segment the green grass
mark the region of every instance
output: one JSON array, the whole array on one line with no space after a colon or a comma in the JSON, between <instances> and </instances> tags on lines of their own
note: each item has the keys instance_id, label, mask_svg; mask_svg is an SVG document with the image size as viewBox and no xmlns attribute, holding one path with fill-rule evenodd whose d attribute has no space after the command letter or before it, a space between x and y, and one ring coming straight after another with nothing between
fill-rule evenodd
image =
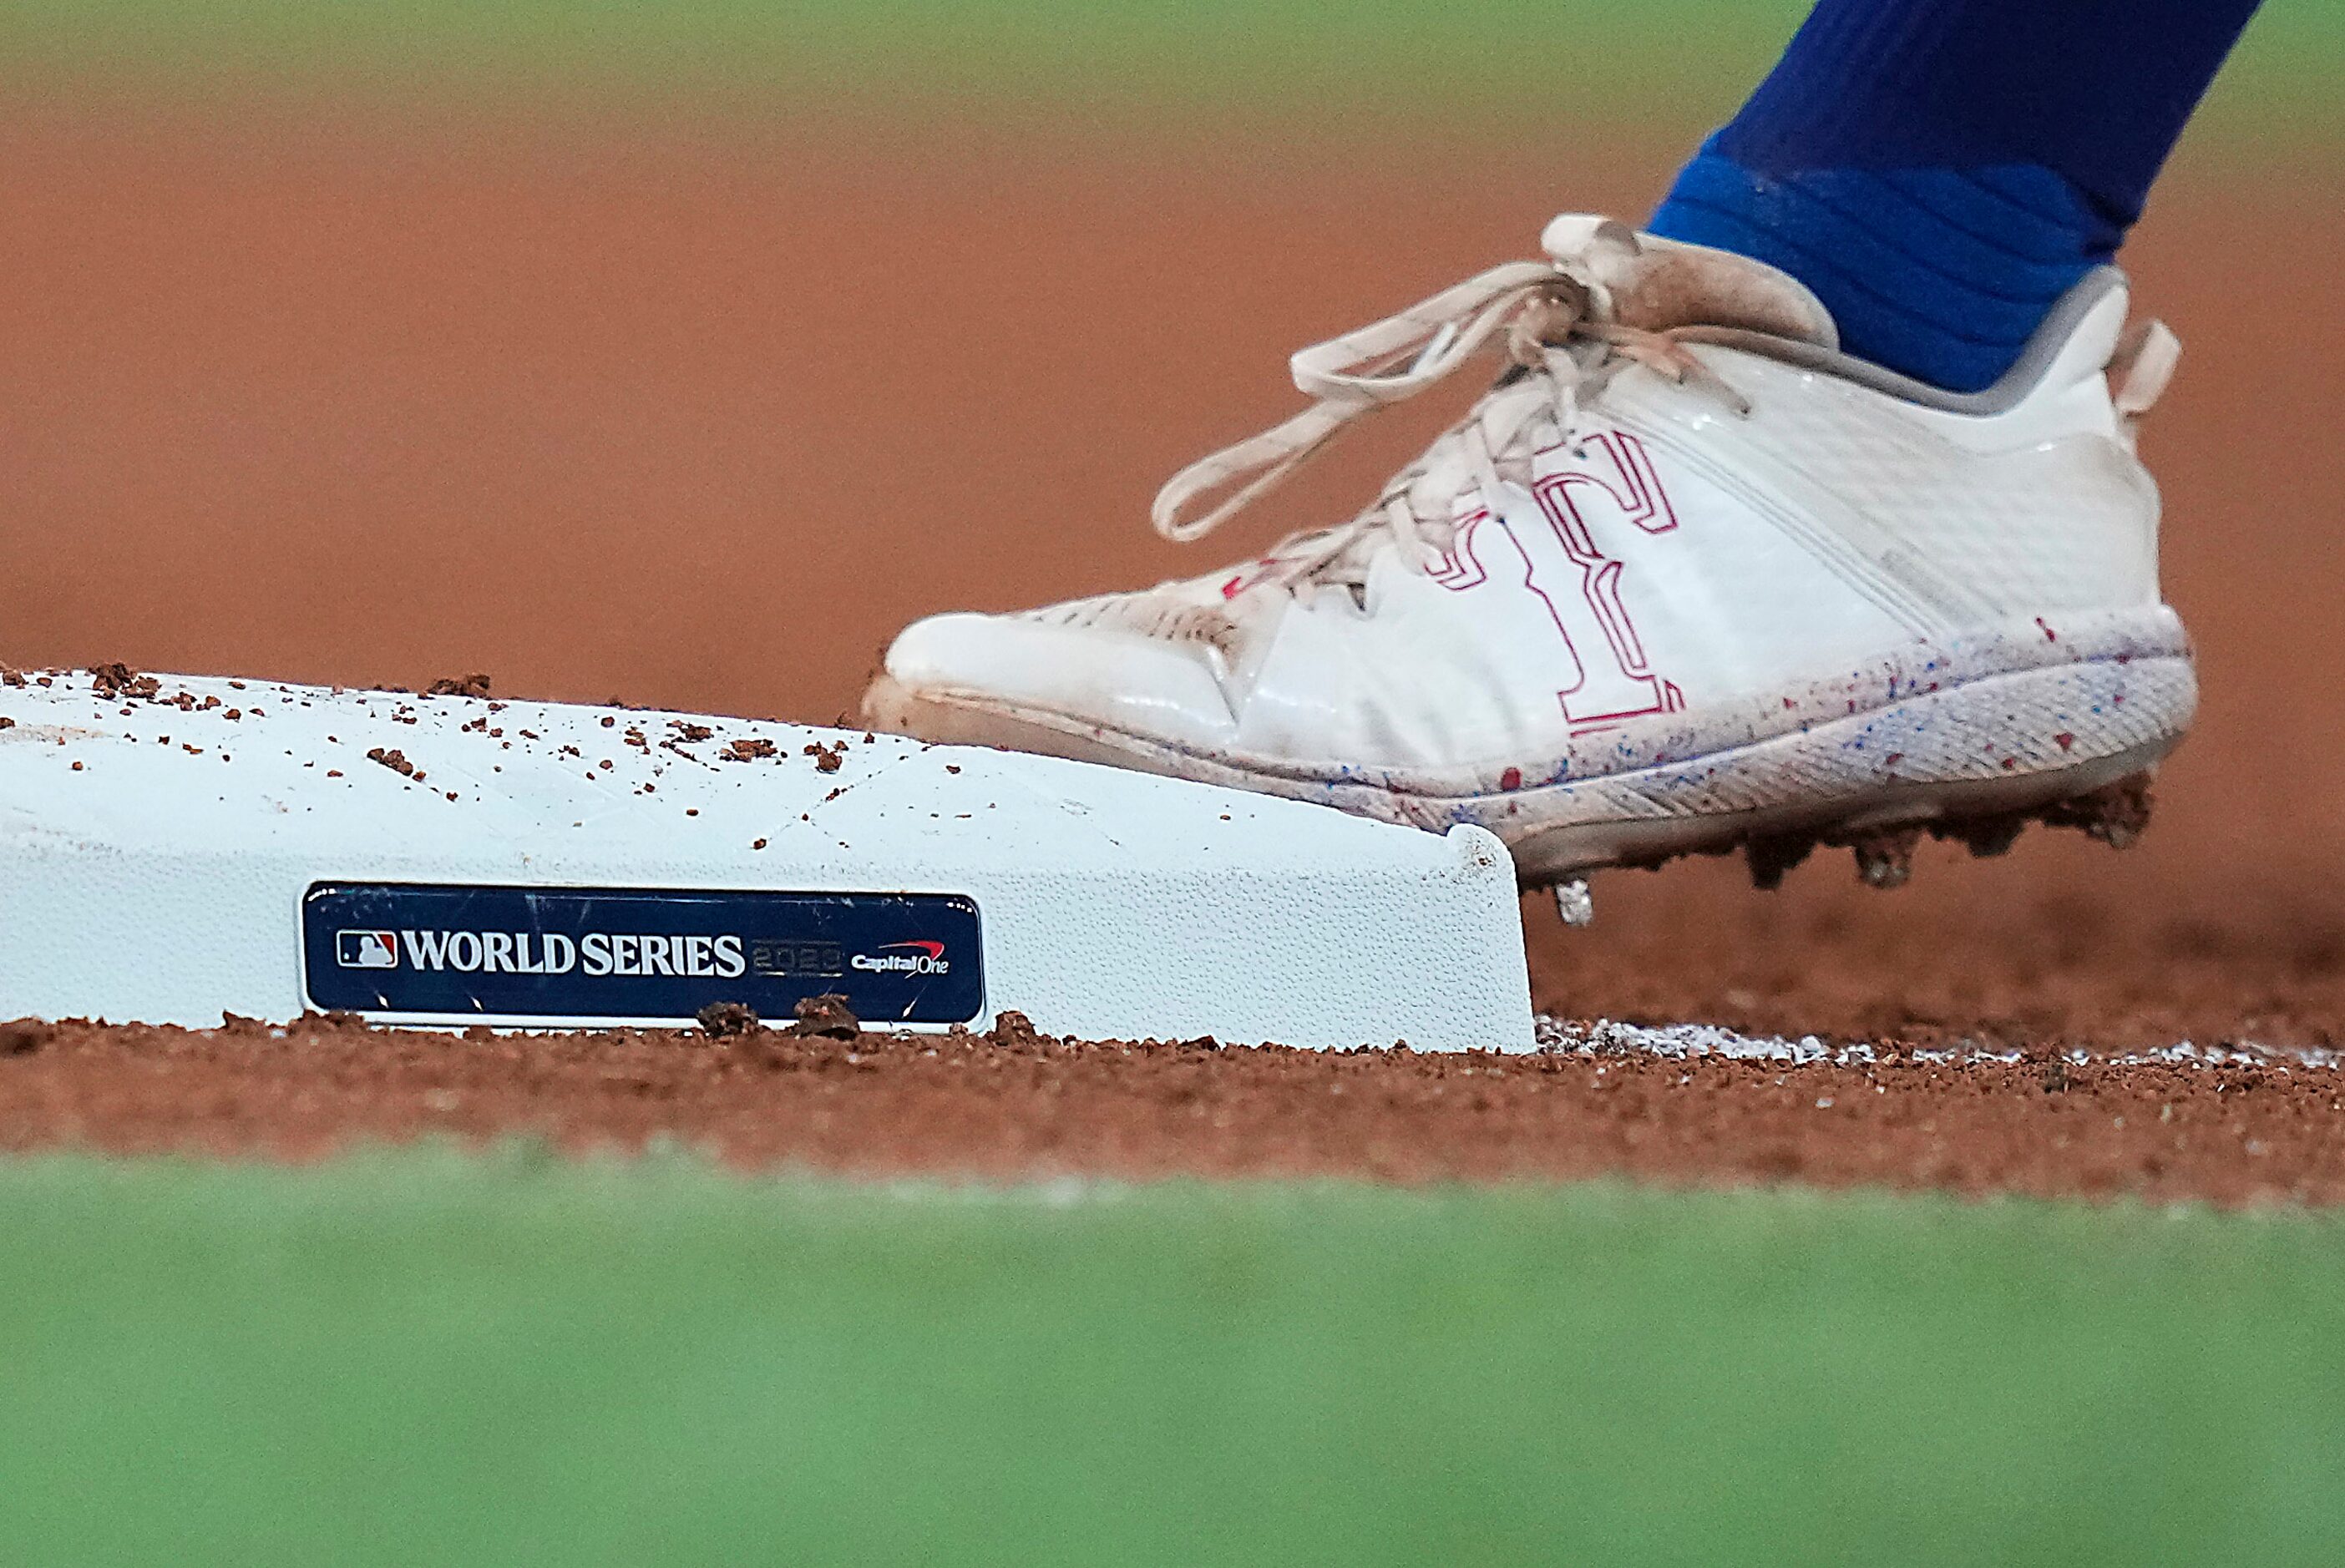
<instances>
[{"instance_id":1,"label":"green grass","mask_svg":"<svg viewBox=\"0 0 2345 1568\"><path fill-rule=\"evenodd\" d=\"M21 1562L1436 1563L2313 1563L2345 1535L2345 1216L2227 1215L1782 1192L1682 1197L1611 1186L1483 1191L1264 1185L991 1189L733 1179L683 1157L573 1166L521 1148L478 1159L442 1150L365 1155L315 1170L60 1157L0 1163L0 1557Z\"/></svg>"},{"instance_id":2,"label":"green grass","mask_svg":"<svg viewBox=\"0 0 2345 1568\"><path fill-rule=\"evenodd\" d=\"M1773 56L1806 10L1804 0L1198 0L1150 5L1077 0L17 0L0 10L0 56L21 80L46 72L125 71L162 83L245 90L310 82L391 96L560 92L688 98L799 109L875 99L897 111L941 103L1081 116L1131 110L1319 121L1326 114L1408 117L1537 134L1560 116L1704 125L1722 116ZM2256 24L2208 112L2217 125L2266 137L2328 134L2345 124L2331 81L2345 53L2345 0L2278 0Z\"/></svg>"}]
</instances>

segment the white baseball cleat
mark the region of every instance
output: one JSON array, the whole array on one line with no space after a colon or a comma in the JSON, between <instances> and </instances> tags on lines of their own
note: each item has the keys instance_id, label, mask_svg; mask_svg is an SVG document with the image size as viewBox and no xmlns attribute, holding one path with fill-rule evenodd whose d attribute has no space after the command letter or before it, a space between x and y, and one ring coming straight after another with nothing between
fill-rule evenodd
<instances>
[{"instance_id":1,"label":"white baseball cleat","mask_svg":"<svg viewBox=\"0 0 2345 1568\"><path fill-rule=\"evenodd\" d=\"M1567 215L1544 234L1548 260L1500 266L1386 320L1295 355L1294 379L1315 404L1285 423L1190 466L1159 494L1154 524L1172 539L1199 537L1263 494L1356 418L1426 390L1490 346L1509 361L1496 385L1353 521L1294 537L1233 572L1019 613L936 615L903 632L864 703L870 722L924 738L1040 751L1249 788L1431 828L1477 822L1508 843L1526 884L1564 881L1591 868L1745 846L1766 884L1818 840L1853 845L1866 881L1893 885L1925 828L1994 853L2031 816L2128 842L2147 805L2140 784L2189 726L2197 694L2188 636L2158 592L2157 490L2134 451L2134 429L2173 370L2177 339L2154 321L2127 331L2125 278L2103 268L2064 298L2011 373L1986 392L1950 396L1838 352L1831 318L1803 285L1762 263Z\"/></svg>"}]
</instances>

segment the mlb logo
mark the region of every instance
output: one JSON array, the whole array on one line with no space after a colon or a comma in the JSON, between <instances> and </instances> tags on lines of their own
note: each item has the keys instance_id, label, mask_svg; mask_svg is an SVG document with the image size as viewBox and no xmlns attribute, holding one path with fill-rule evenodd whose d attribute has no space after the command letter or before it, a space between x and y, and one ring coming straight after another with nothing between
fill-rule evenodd
<instances>
[{"instance_id":1,"label":"mlb logo","mask_svg":"<svg viewBox=\"0 0 2345 1568\"><path fill-rule=\"evenodd\" d=\"M393 969L400 966L397 935L394 931L345 929L337 932L337 960L340 966L364 969Z\"/></svg>"}]
</instances>

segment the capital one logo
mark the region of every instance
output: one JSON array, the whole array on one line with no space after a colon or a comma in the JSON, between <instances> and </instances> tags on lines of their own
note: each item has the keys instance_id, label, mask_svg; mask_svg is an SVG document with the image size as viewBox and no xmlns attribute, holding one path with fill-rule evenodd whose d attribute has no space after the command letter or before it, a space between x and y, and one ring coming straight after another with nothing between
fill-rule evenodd
<instances>
[{"instance_id":1,"label":"capital one logo","mask_svg":"<svg viewBox=\"0 0 2345 1568\"><path fill-rule=\"evenodd\" d=\"M849 961L851 967L859 971L923 975L944 974L950 970L950 961L945 957L946 944L931 939L915 939L883 945L873 953L855 955Z\"/></svg>"},{"instance_id":2,"label":"capital one logo","mask_svg":"<svg viewBox=\"0 0 2345 1568\"><path fill-rule=\"evenodd\" d=\"M1684 708L1683 693L1653 668L1619 592L1628 551L1644 538L1673 532L1679 525L1641 440L1617 430L1587 436L1588 469L1554 473L1538 481L1521 508L1496 519L1486 510L1464 520L1452 548L1433 576L1446 587L1462 592L1519 569L1521 584L1544 605L1577 675L1557 693L1568 722L1577 730ZM1504 548L1480 539L1484 524L1493 522L1507 542Z\"/></svg>"}]
</instances>

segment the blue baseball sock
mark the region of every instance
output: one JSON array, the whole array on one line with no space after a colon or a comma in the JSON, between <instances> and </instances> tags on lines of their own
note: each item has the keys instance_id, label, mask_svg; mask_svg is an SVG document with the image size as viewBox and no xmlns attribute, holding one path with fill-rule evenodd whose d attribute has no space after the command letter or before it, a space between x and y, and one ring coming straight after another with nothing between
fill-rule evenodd
<instances>
[{"instance_id":1,"label":"blue baseball sock","mask_svg":"<svg viewBox=\"0 0 2345 1568\"><path fill-rule=\"evenodd\" d=\"M1666 237L1736 251L1780 267L1805 282L1834 314L1848 351L1952 391L1979 390L2007 370L2055 299L2117 249L2181 130L2255 8L2256 0L1821 0L1771 74L1684 168L1649 227Z\"/></svg>"}]
</instances>

